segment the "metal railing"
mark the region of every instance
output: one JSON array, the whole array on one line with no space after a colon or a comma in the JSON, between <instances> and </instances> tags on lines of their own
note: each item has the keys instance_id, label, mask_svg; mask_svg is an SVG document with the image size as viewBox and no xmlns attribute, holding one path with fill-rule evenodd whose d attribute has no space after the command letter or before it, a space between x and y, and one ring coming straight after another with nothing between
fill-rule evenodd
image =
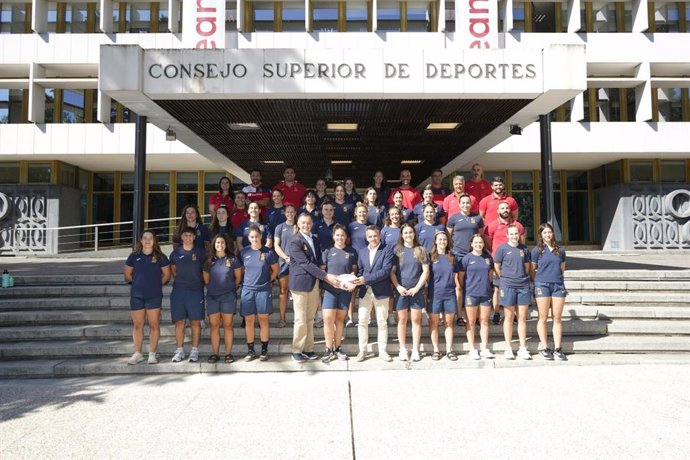
<instances>
[{"instance_id":1,"label":"metal railing","mask_svg":"<svg viewBox=\"0 0 690 460\"><path fill-rule=\"evenodd\" d=\"M13 234L13 255L49 255L82 252L96 252L100 250L132 247L133 237L133 221L123 221L83 225L37 228L26 228L18 226L11 230ZM152 230L156 233L161 243L172 242L172 231L179 217L169 217L171 218L148 219L144 221L144 228ZM205 222L211 215L203 215L202 218Z\"/></svg>"}]
</instances>

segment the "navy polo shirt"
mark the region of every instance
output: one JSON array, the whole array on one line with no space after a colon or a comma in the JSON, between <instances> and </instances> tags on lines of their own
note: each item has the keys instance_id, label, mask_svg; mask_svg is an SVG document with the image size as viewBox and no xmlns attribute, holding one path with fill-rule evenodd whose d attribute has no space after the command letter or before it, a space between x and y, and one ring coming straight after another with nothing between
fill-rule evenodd
<instances>
[{"instance_id":1,"label":"navy polo shirt","mask_svg":"<svg viewBox=\"0 0 690 460\"><path fill-rule=\"evenodd\" d=\"M385 226L381 231L381 242L387 246L392 247L396 245L399 239L401 229L399 228L389 226Z\"/></svg>"},{"instance_id":2,"label":"navy polo shirt","mask_svg":"<svg viewBox=\"0 0 690 460\"><path fill-rule=\"evenodd\" d=\"M369 224L366 223L353 222L348 225L348 232L350 239L350 243L352 247L355 251L359 251L362 248L368 245L366 237L366 229Z\"/></svg>"},{"instance_id":3,"label":"navy polo shirt","mask_svg":"<svg viewBox=\"0 0 690 460\"><path fill-rule=\"evenodd\" d=\"M423 211L426 206L427 205L423 203L419 203L412 209L419 223L424 221ZM444 216L445 214L441 206L434 203L432 203L436 211L435 224L439 225L440 218Z\"/></svg>"},{"instance_id":4,"label":"navy polo shirt","mask_svg":"<svg viewBox=\"0 0 690 460\"><path fill-rule=\"evenodd\" d=\"M234 271L242 267L240 260L234 257L222 256L224 257L214 258L210 267L203 270L210 274L210 280L206 287L207 293L215 296L220 295L224 295L235 292L236 288L235 282Z\"/></svg>"},{"instance_id":5,"label":"navy polo shirt","mask_svg":"<svg viewBox=\"0 0 690 460\"><path fill-rule=\"evenodd\" d=\"M354 210L355 204L347 202L343 204L340 204L333 202L333 205L335 209L333 220L337 223L339 223L347 227L353 219L354 214Z\"/></svg>"},{"instance_id":6,"label":"navy polo shirt","mask_svg":"<svg viewBox=\"0 0 690 460\"><path fill-rule=\"evenodd\" d=\"M453 252L456 256L463 256L471 251L470 244L472 236L477 233L484 226L482 218L477 215L466 216L459 212L450 217L446 225L449 230L452 230Z\"/></svg>"},{"instance_id":7,"label":"navy polo shirt","mask_svg":"<svg viewBox=\"0 0 690 460\"><path fill-rule=\"evenodd\" d=\"M367 206L367 225L374 225L378 227L378 228L382 228L384 220L385 212L385 208L382 206Z\"/></svg>"},{"instance_id":8,"label":"navy polo shirt","mask_svg":"<svg viewBox=\"0 0 690 460\"><path fill-rule=\"evenodd\" d=\"M326 224L322 219L313 225L312 229L312 233L318 240L319 244L321 248L327 248L333 246L332 233L333 227L337 222L334 220L330 225Z\"/></svg>"},{"instance_id":9,"label":"navy polo shirt","mask_svg":"<svg viewBox=\"0 0 690 460\"><path fill-rule=\"evenodd\" d=\"M415 226L418 242L424 246L428 253L432 253L434 246L434 239L436 232L445 230L445 227L442 225L429 225L425 222L421 222Z\"/></svg>"},{"instance_id":10,"label":"navy polo shirt","mask_svg":"<svg viewBox=\"0 0 690 460\"><path fill-rule=\"evenodd\" d=\"M143 253L131 253L127 259L125 265L134 269L132 276L131 296L145 299L162 296L162 268L169 266L171 261L163 254L162 257L151 254L147 255Z\"/></svg>"},{"instance_id":11,"label":"navy polo shirt","mask_svg":"<svg viewBox=\"0 0 690 460\"><path fill-rule=\"evenodd\" d=\"M357 269L357 253L351 246L347 246L341 250L335 247L332 247L322 252L322 261L325 266L325 271L329 274L338 275L352 273L354 264L356 273ZM330 292L341 291L328 284L325 284L324 288Z\"/></svg>"},{"instance_id":12,"label":"navy polo shirt","mask_svg":"<svg viewBox=\"0 0 690 460\"><path fill-rule=\"evenodd\" d=\"M244 267L244 273L243 288L252 291L266 291L271 289L271 265L278 263L278 258L275 252L270 249L263 247L256 251L249 246L242 249L240 256L241 262Z\"/></svg>"},{"instance_id":13,"label":"navy polo shirt","mask_svg":"<svg viewBox=\"0 0 690 460\"><path fill-rule=\"evenodd\" d=\"M205 250L205 243L209 241L211 236L208 227L203 224L197 223L194 228L196 232L195 234L194 245ZM181 236L173 236L173 243L177 244L182 245L182 241Z\"/></svg>"},{"instance_id":14,"label":"navy polo shirt","mask_svg":"<svg viewBox=\"0 0 690 460\"><path fill-rule=\"evenodd\" d=\"M530 253L528 248L522 244L518 244L515 248L506 242L498 248L494 257L494 261L501 264L501 286L519 288L529 288L529 276L523 265L530 262Z\"/></svg>"},{"instance_id":15,"label":"navy polo shirt","mask_svg":"<svg viewBox=\"0 0 690 460\"><path fill-rule=\"evenodd\" d=\"M183 246L180 246L172 252L170 256L170 263L176 267L176 273L173 286L181 289L192 290L203 289L204 285L202 275L202 268L205 256L204 250L195 246L190 251L186 251Z\"/></svg>"},{"instance_id":16,"label":"navy polo shirt","mask_svg":"<svg viewBox=\"0 0 690 460\"><path fill-rule=\"evenodd\" d=\"M399 283L404 287L409 289L414 288L421 278L423 265L428 264L428 257L425 250L422 248L423 254L420 261L414 257L415 248L403 247L401 254L397 256L396 265L396 273Z\"/></svg>"},{"instance_id":17,"label":"navy polo shirt","mask_svg":"<svg viewBox=\"0 0 690 460\"><path fill-rule=\"evenodd\" d=\"M566 262L566 253L565 248L559 247L560 256L557 256L550 252L547 246L544 246L544 250L540 258L538 254L538 247L535 246L531 252L531 261L536 270L535 282L550 283L563 283L564 281L563 274L560 268L560 264Z\"/></svg>"},{"instance_id":18,"label":"navy polo shirt","mask_svg":"<svg viewBox=\"0 0 690 460\"><path fill-rule=\"evenodd\" d=\"M259 222L253 222L249 220L245 220L238 228L234 229L233 235L236 237L242 237L242 247L246 247L250 245L250 243L248 239L249 229L252 225L259 227L261 234L261 238L262 244L265 244L269 231L268 226Z\"/></svg>"},{"instance_id":19,"label":"navy polo shirt","mask_svg":"<svg viewBox=\"0 0 690 460\"><path fill-rule=\"evenodd\" d=\"M456 295L455 290L455 276L460 270L458 262L451 264L446 255L438 255L437 261L431 261L430 266L431 271L429 285L430 298L434 300L444 300L455 299Z\"/></svg>"},{"instance_id":20,"label":"navy polo shirt","mask_svg":"<svg viewBox=\"0 0 690 460\"><path fill-rule=\"evenodd\" d=\"M478 256L473 253L468 253L462 258L461 265L461 271L465 272L466 276L464 291L464 295L477 296L491 296L493 292L492 286L488 274L493 268L493 260L490 254L485 252L482 256Z\"/></svg>"}]
</instances>

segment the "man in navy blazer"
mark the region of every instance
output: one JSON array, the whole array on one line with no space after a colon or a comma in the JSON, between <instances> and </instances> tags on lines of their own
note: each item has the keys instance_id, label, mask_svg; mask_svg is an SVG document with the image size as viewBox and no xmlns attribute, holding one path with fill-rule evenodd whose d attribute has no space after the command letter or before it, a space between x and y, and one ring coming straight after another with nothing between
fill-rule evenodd
<instances>
[{"instance_id":1,"label":"man in navy blazer","mask_svg":"<svg viewBox=\"0 0 690 460\"><path fill-rule=\"evenodd\" d=\"M310 214L301 214L298 219L297 224L299 232L290 242L287 249L287 253L289 257L289 276L288 285L293 297L294 319L292 350L292 360L300 363L306 360L315 360L317 357L314 351L314 336L313 331L315 314L320 304L320 293L318 280L323 280L331 284L337 284L337 277L324 271L320 268L321 262L321 253L318 240L312 237L311 230L313 224Z\"/></svg>"},{"instance_id":2,"label":"man in navy blazer","mask_svg":"<svg viewBox=\"0 0 690 460\"><path fill-rule=\"evenodd\" d=\"M369 244L360 250L358 256L359 276L353 283L360 286L359 294L358 325L359 353L356 360L362 362L366 357L366 350L368 343L368 328L371 307L375 307L378 326L378 343L379 357L383 360L388 362L393 361L386 350L388 337L388 327L387 323L389 299L392 295L390 275L394 264L394 255L392 249L381 243L380 230L375 226L368 226L366 230L366 237Z\"/></svg>"}]
</instances>

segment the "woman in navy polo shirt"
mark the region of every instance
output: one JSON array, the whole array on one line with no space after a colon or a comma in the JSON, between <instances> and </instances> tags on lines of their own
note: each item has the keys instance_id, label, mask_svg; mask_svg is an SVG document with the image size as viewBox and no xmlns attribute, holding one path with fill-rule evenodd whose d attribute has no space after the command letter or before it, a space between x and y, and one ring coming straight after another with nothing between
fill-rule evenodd
<instances>
[{"instance_id":1,"label":"woman in navy polo shirt","mask_svg":"<svg viewBox=\"0 0 690 460\"><path fill-rule=\"evenodd\" d=\"M232 242L232 225L230 220L229 211L225 204L220 204L217 208L212 220L211 226L209 228L210 237L212 238L217 235L225 235ZM213 254L213 245L210 245L209 254Z\"/></svg>"},{"instance_id":2,"label":"woman in navy polo shirt","mask_svg":"<svg viewBox=\"0 0 690 460\"><path fill-rule=\"evenodd\" d=\"M224 360L226 364L234 361L232 351L234 335L233 330L233 316L236 312L236 288L240 284L242 275L241 263L230 250L225 236L220 234L213 237L211 244L212 251L205 261L203 272L203 278L206 285L206 303L210 329L210 338L212 353L208 360L209 364L219 362L220 338L220 324L222 319L224 334L225 355ZM222 208L218 207L217 216Z\"/></svg>"},{"instance_id":3,"label":"woman in navy polo shirt","mask_svg":"<svg viewBox=\"0 0 690 460\"><path fill-rule=\"evenodd\" d=\"M376 225L379 229L383 227L385 216L385 207L380 205L379 197L375 188L371 187L367 189L364 199L364 203L367 207L367 225Z\"/></svg>"},{"instance_id":4,"label":"woman in navy polo shirt","mask_svg":"<svg viewBox=\"0 0 690 460\"><path fill-rule=\"evenodd\" d=\"M285 206L283 202L283 193L279 188L272 191L272 206L267 209L265 221L269 227L269 235L272 235L273 230L281 223L285 221Z\"/></svg>"},{"instance_id":5,"label":"woman in navy polo shirt","mask_svg":"<svg viewBox=\"0 0 690 460\"><path fill-rule=\"evenodd\" d=\"M509 225L507 228L508 242L502 245L497 249L494 260L494 266L496 273L501 279L501 283L499 291L499 303L504 309L505 318L503 324L504 337L506 342L506 347L504 353L505 358L511 360L515 359L511 344L513 332L513 319L516 313L517 306L519 346L517 356L526 360L532 359L526 347L528 309L531 299L531 292L529 284L530 262L530 251L525 245L520 243L520 231L516 225Z\"/></svg>"},{"instance_id":6,"label":"woman in navy polo shirt","mask_svg":"<svg viewBox=\"0 0 690 460\"><path fill-rule=\"evenodd\" d=\"M181 233L187 228L193 228L195 234L194 245L204 250L206 244L210 238L210 234L208 229L202 222L198 207L195 205L189 204L184 207L173 237L173 248L176 248L182 244Z\"/></svg>"},{"instance_id":7,"label":"woman in navy polo shirt","mask_svg":"<svg viewBox=\"0 0 690 460\"><path fill-rule=\"evenodd\" d=\"M255 334L254 327L255 319L258 315L260 330L261 349L260 360L264 361L268 359L269 328L269 316L273 310L272 286L279 273L278 258L274 251L262 245L262 232L255 224L248 228L248 237L250 245L241 250L240 257L244 270L244 276L240 302L241 312L245 319L245 328L248 350L244 358L245 361L251 361L257 357L254 347Z\"/></svg>"},{"instance_id":8,"label":"woman in navy polo shirt","mask_svg":"<svg viewBox=\"0 0 690 460\"><path fill-rule=\"evenodd\" d=\"M345 187L341 184L337 184L334 189L334 198L333 202L334 208L334 216L333 218L336 222L346 226L353 220L354 210L355 205L346 201L345 196Z\"/></svg>"},{"instance_id":9,"label":"woman in navy polo shirt","mask_svg":"<svg viewBox=\"0 0 690 460\"><path fill-rule=\"evenodd\" d=\"M267 247L272 247L275 251L279 259L280 271L278 276L280 289L279 296L279 319L277 327L282 328L286 326L286 314L289 292L288 286L289 266L290 257L287 254L287 249L290 242L297 232L295 207L292 204L285 206L285 213L286 221L280 224L275 229L269 245L267 241Z\"/></svg>"},{"instance_id":10,"label":"woman in navy polo shirt","mask_svg":"<svg viewBox=\"0 0 690 460\"><path fill-rule=\"evenodd\" d=\"M201 322L204 317L204 284L202 274L202 267L205 257L205 251L195 244L195 229L191 227L186 227L181 234L182 245L173 250L170 256L171 267L174 280L170 301L171 305L171 315L175 328L176 349L172 362L180 362L186 357L183 349L186 321L190 321L192 333L192 348L189 358L189 362L197 362L199 355L198 349L201 335Z\"/></svg>"},{"instance_id":11,"label":"woman in navy polo shirt","mask_svg":"<svg viewBox=\"0 0 690 460\"><path fill-rule=\"evenodd\" d=\"M422 310L425 306L424 287L429 277L429 261L427 251L418 242L414 228L409 224L403 224L401 231L401 237L394 251L397 258L396 265L391 273L391 280L398 294L395 305L398 315L398 325L397 329L400 348L399 357L401 361L408 361L408 353L406 347L406 329L408 318L411 318L413 343L411 361L420 361L419 347L421 340L421 332Z\"/></svg>"},{"instance_id":12,"label":"woman in navy polo shirt","mask_svg":"<svg viewBox=\"0 0 690 460\"><path fill-rule=\"evenodd\" d=\"M562 333L562 313L567 293L565 287L563 275L566 267L566 253L565 248L559 246L555 239L553 227L548 222L540 225L537 235L537 245L531 250L532 277L534 281L535 296L539 313L537 329L540 340L540 354L544 359L565 361L567 358L561 347ZM552 313L553 328L554 352L548 346L547 320L550 308Z\"/></svg>"},{"instance_id":13,"label":"woman in navy polo shirt","mask_svg":"<svg viewBox=\"0 0 690 460\"><path fill-rule=\"evenodd\" d=\"M413 218L414 216L413 210L406 208L403 204L404 197L401 191L398 190L394 193L393 198L393 207L397 207L401 212L402 222L407 222Z\"/></svg>"},{"instance_id":14,"label":"woman in navy polo shirt","mask_svg":"<svg viewBox=\"0 0 690 460\"><path fill-rule=\"evenodd\" d=\"M459 275L464 294L466 312L468 320L466 326L466 333L470 349L469 358L476 361L481 358L490 359L496 356L488 349L489 327L489 320L491 313L493 289L491 280L494 273L493 260L490 254L484 250L485 244L482 235L476 233L470 240L472 250L462 258L460 271ZM475 327L478 315L480 320L481 354L475 347Z\"/></svg>"},{"instance_id":15,"label":"woman in navy polo shirt","mask_svg":"<svg viewBox=\"0 0 690 460\"><path fill-rule=\"evenodd\" d=\"M459 289L460 281L458 275L460 269L455 257L450 250L449 243L450 238L444 230L434 234L434 247L430 256L429 301L428 309L430 313L429 321L430 335L434 351L431 360L438 360L442 357L439 347L439 325L440 315L443 315L443 323L445 327L446 356L450 361L457 361L457 354L453 351L454 329L454 318L457 308L457 301L456 290Z\"/></svg>"},{"instance_id":16,"label":"woman in navy polo shirt","mask_svg":"<svg viewBox=\"0 0 690 460\"><path fill-rule=\"evenodd\" d=\"M367 216L368 211L367 206L362 203L358 203L355 208L355 221L351 222L347 227L351 245L353 249L357 252L368 245L366 238Z\"/></svg>"},{"instance_id":17,"label":"woman in navy polo shirt","mask_svg":"<svg viewBox=\"0 0 690 460\"><path fill-rule=\"evenodd\" d=\"M385 225L381 231L381 241L383 244L392 248L396 245L400 237L400 231L403 223L402 216L402 211L396 207L392 207L388 209L387 216L385 220ZM391 296L389 300L389 309L388 324L391 328L396 325L395 316L393 313L394 305L394 296Z\"/></svg>"},{"instance_id":18,"label":"woman in navy polo shirt","mask_svg":"<svg viewBox=\"0 0 690 460\"><path fill-rule=\"evenodd\" d=\"M334 359L347 360L348 356L342 351L341 344L345 320L352 297L352 290L340 289L325 283L322 302L323 310L324 332L326 348L322 361L326 363ZM333 246L323 251L321 268L329 274L340 275L350 273L357 274L357 253L352 247L347 245L347 234L343 225L335 224L333 231Z\"/></svg>"},{"instance_id":19,"label":"woman in navy polo shirt","mask_svg":"<svg viewBox=\"0 0 690 460\"><path fill-rule=\"evenodd\" d=\"M424 246L428 253L431 253L434 247L434 237L437 232L445 232L445 226L436 224L436 208L433 203L424 204L422 215L423 215L423 221L416 225L415 228L420 244Z\"/></svg>"},{"instance_id":20,"label":"woman in navy polo shirt","mask_svg":"<svg viewBox=\"0 0 690 460\"><path fill-rule=\"evenodd\" d=\"M234 235L236 240L235 249L238 255L241 249L250 245L249 237L249 229L255 225L260 232L262 245L265 243L269 234L269 230L268 226L262 223L260 219L260 212L261 214L260 206L255 201L249 204L248 209L249 219L242 222L242 223L238 228L234 229Z\"/></svg>"},{"instance_id":21,"label":"woman in navy polo shirt","mask_svg":"<svg viewBox=\"0 0 690 460\"><path fill-rule=\"evenodd\" d=\"M155 364L159 362L156 355L160 331L160 315L163 295L162 286L168 282L171 275L168 258L162 253L156 236L151 230L144 230L141 235L132 254L130 254L125 263L124 274L125 281L131 283L130 311L133 324L132 333L135 352L127 363L134 365L143 361L142 349L144 336L144 324L147 319L149 326L149 345L148 364Z\"/></svg>"},{"instance_id":22,"label":"woman in navy polo shirt","mask_svg":"<svg viewBox=\"0 0 690 460\"><path fill-rule=\"evenodd\" d=\"M309 214L312 218L312 222L317 222L321 217L321 213L319 208L317 205L317 193L312 189L310 189L306 192L302 207L297 210L296 215L298 216L304 213Z\"/></svg>"}]
</instances>

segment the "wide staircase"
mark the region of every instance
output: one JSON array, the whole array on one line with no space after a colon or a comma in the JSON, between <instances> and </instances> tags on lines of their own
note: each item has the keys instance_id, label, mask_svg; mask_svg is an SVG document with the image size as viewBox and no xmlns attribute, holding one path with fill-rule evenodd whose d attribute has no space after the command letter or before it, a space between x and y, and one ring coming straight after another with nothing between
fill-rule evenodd
<instances>
[{"instance_id":1,"label":"wide staircase","mask_svg":"<svg viewBox=\"0 0 690 460\"><path fill-rule=\"evenodd\" d=\"M175 347L169 309L170 287L166 287L159 351L161 358L160 364L127 366L127 358L133 353L128 305L129 288L120 275L61 275L48 273L40 276L17 277L15 287L0 290L0 377L56 377L142 373L198 373L202 372L336 370L381 369L407 367L431 368L470 367L486 365L486 361L472 362L467 355L468 347L464 329L456 327L456 351L462 351L459 361L453 363L445 359L436 363L429 358L432 350L428 328L424 328L422 343L426 356L419 363L400 363L397 359L398 347L395 328L389 328L389 352L396 360L391 364L373 358L362 363L336 361L327 366L319 361L300 365L290 360L292 329L290 305L288 309L288 327L277 328L277 300L271 320L270 358L268 362L243 362L241 358L246 350L244 330L239 327L240 317L236 316L234 356L239 360L232 364L207 364L206 359L210 353L207 326L203 332L200 363L170 363ZM566 285L569 292L564 313L564 350L572 355L571 361L578 356L612 353L621 354L675 354L686 357L690 355L690 271L620 270L574 270L567 272ZM496 362L503 360L504 341L501 325L491 327L490 347L497 355ZM530 308L531 317L528 323L528 348L533 354L537 352L536 308ZM344 348L351 357L357 354L357 328L346 328ZM323 329L315 328L317 353L323 351ZM376 349L376 328L369 328L371 346ZM517 348L517 331L514 331L513 349ZM185 347L189 351L189 329ZM411 341L408 324L408 348ZM441 350L444 343L441 330Z\"/></svg>"}]
</instances>

